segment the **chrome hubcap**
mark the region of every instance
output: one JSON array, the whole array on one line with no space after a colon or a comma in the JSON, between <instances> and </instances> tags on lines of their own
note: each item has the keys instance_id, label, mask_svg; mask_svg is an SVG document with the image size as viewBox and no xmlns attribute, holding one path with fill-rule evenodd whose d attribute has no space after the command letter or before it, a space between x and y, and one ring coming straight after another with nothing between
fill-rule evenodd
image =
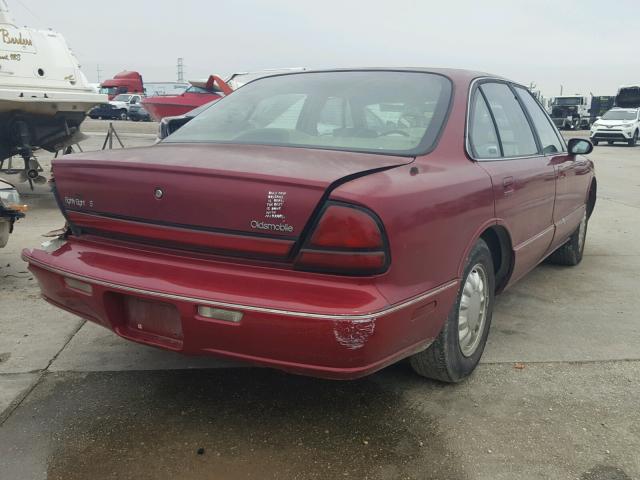
<instances>
[{"instance_id":1,"label":"chrome hubcap","mask_svg":"<svg viewBox=\"0 0 640 480\"><path fill-rule=\"evenodd\" d=\"M485 268L480 264L476 264L471 270L468 275L463 286L460 304L458 322L459 344L462 354L466 357L471 356L477 349L481 339L484 327L489 298L488 293L489 288Z\"/></svg>"},{"instance_id":2,"label":"chrome hubcap","mask_svg":"<svg viewBox=\"0 0 640 480\"><path fill-rule=\"evenodd\" d=\"M587 219L586 212L585 212L579 226L578 241L578 250L580 253L583 249L585 241L586 235L586 231Z\"/></svg>"}]
</instances>

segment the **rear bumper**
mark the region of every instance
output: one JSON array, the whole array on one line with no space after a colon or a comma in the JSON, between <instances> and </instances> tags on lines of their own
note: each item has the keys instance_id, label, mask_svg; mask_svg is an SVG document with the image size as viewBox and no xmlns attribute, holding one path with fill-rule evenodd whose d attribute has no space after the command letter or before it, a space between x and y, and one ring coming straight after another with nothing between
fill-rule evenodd
<instances>
[{"instance_id":1,"label":"rear bumper","mask_svg":"<svg viewBox=\"0 0 640 480\"><path fill-rule=\"evenodd\" d=\"M339 379L357 378L371 373L427 347L438 334L457 293L457 280L452 281L400 303L390 305L375 286L374 280L334 277L181 257L70 239L53 251L25 250L22 255L40 284L43 296L50 303L103 326L132 341L188 354L217 356L314 376ZM239 322L206 318L199 314L198 306L213 307L243 314ZM177 318L178 325L171 325L158 329L166 317ZM140 304L153 306L146 314L139 309ZM148 325L149 315L156 315ZM139 306L131 310L131 302Z\"/></svg>"}]
</instances>

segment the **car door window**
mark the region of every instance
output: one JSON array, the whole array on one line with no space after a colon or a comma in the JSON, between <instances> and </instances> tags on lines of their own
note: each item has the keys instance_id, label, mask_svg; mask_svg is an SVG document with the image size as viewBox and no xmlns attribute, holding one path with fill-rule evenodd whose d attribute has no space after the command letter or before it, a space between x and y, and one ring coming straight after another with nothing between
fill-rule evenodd
<instances>
[{"instance_id":1,"label":"car door window","mask_svg":"<svg viewBox=\"0 0 640 480\"><path fill-rule=\"evenodd\" d=\"M557 133L546 113L542 109L538 103L533 97L530 92L523 88L518 86L514 87L528 112L537 132L542 148L543 154L552 154L564 151L564 146L559 138Z\"/></svg>"},{"instance_id":2,"label":"car door window","mask_svg":"<svg viewBox=\"0 0 640 480\"><path fill-rule=\"evenodd\" d=\"M485 95L497 125L504 156L509 157L529 156L537 154L538 150L534 135L525 114L510 87L502 83L484 83L480 88Z\"/></svg>"},{"instance_id":3,"label":"car door window","mask_svg":"<svg viewBox=\"0 0 640 480\"><path fill-rule=\"evenodd\" d=\"M480 92L476 91L470 123L469 138L473 156L477 159L482 159L497 158L501 157L501 153L498 138L496 133L495 126L485 100Z\"/></svg>"}]
</instances>

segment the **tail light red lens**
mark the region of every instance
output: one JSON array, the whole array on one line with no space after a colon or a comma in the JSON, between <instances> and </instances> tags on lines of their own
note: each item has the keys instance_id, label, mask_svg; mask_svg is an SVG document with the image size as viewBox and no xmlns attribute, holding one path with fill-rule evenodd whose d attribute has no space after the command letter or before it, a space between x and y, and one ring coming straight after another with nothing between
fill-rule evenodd
<instances>
[{"instance_id":1,"label":"tail light red lens","mask_svg":"<svg viewBox=\"0 0 640 480\"><path fill-rule=\"evenodd\" d=\"M312 248L346 248L350 249L363 248L383 248L382 233L377 223L371 215L364 210L338 205L329 205L325 210L319 222L314 231L309 243Z\"/></svg>"},{"instance_id":2,"label":"tail light red lens","mask_svg":"<svg viewBox=\"0 0 640 480\"><path fill-rule=\"evenodd\" d=\"M375 214L367 209L357 206L334 202L329 202L322 212L319 220L311 232L309 239L303 246L297 258L295 265L297 269L352 275L367 275L381 273L387 269L389 261L389 257L386 239L381 222Z\"/></svg>"}]
</instances>

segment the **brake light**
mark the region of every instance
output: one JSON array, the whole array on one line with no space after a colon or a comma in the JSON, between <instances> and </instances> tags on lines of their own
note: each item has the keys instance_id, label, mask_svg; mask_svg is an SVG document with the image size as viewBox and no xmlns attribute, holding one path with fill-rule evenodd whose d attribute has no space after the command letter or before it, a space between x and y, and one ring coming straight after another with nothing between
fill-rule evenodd
<instances>
[{"instance_id":1,"label":"brake light","mask_svg":"<svg viewBox=\"0 0 640 480\"><path fill-rule=\"evenodd\" d=\"M374 213L362 207L334 202L330 202L324 209L308 240L303 246L297 258L295 265L297 269L335 273L357 275L364 275L382 273L388 267L389 257L386 240L381 222Z\"/></svg>"},{"instance_id":2,"label":"brake light","mask_svg":"<svg viewBox=\"0 0 640 480\"><path fill-rule=\"evenodd\" d=\"M377 223L370 214L360 209L336 205L329 205L325 210L310 240L310 246L324 248L383 248L382 234Z\"/></svg>"}]
</instances>

